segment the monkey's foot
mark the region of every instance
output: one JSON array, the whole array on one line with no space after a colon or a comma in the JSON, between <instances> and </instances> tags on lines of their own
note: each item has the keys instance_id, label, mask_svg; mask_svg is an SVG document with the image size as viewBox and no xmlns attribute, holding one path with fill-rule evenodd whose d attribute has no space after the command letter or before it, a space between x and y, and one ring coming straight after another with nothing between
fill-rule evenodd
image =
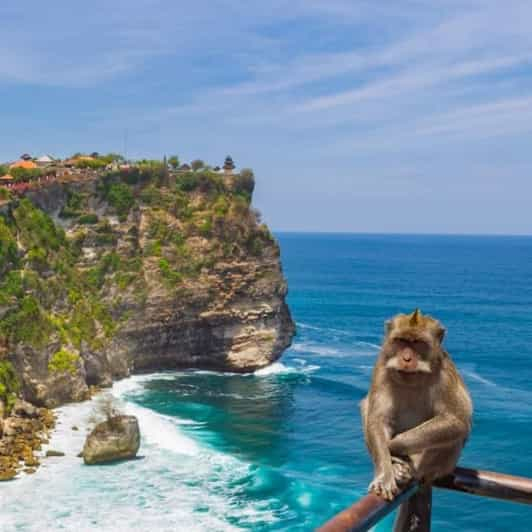
<instances>
[{"instance_id":1,"label":"monkey's foot","mask_svg":"<svg viewBox=\"0 0 532 532\"><path fill-rule=\"evenodd\" d=\"M414 477L414 473L411 465L408 461L401 458L392 456L392 463L393 475L397 484L402 485L407 484Z\"/></svg>"},{"instance_id":2,"label":"monkey's foot","mask_svg":"<svg viewBox=\"0 0 532 532\"><path fill-rule=\"evenodd\" d=\"M387 500L393 500L398 491L397 484L393 472L386 474L382 473L373 479L368 488L368 492L372 492L381 497Z\"/></svg>"}]
</instances>

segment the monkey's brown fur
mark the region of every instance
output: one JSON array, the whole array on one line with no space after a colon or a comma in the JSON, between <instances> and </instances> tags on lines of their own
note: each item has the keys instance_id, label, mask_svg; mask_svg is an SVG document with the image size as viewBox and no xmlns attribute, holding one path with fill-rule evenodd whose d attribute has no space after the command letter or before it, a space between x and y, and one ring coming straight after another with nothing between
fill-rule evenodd
<instances>
[{"instance_id":1,"label":"monkey's brown fur","mask_svg":"<svg viewBox=\"0 0 532 532\"><path fill-rule=\"evenodd\" d=\"M375 465L375 475L369 489L388 500L393 499L401 486L413 478L429 483L453 470L471 428L472 404L467 390L454 364L442 347L442 343L445 331L440 322L417 311L409 315L399 314L386 324L384 342L374 369L369 395L360 403L365 440Z\"/></svg>"}]
</instances>

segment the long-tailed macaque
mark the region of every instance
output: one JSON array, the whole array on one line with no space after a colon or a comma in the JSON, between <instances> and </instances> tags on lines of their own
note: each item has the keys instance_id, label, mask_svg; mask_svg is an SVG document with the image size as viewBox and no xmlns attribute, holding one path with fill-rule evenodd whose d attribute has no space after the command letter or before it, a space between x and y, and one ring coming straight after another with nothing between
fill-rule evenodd
<instances>
[{"instance_id":1,"label":"long-tailed macaque","mask_svg":"<svg viewBox=\"0 0 532 532\"><path fill-rule=\"evenodd\" d=\"M472 404L469 394L454 364L442 347L445 330L439 322L416 309L411 315L399 314L386 324L384 342L374 369L371 386L368 394L361 403L361 411L365 440L376 468L369 490L390 501L398 493L399 487L414 478L429 484L435 479L451 472L456 464L471 428Z\"/></svg>"}]
</instances>

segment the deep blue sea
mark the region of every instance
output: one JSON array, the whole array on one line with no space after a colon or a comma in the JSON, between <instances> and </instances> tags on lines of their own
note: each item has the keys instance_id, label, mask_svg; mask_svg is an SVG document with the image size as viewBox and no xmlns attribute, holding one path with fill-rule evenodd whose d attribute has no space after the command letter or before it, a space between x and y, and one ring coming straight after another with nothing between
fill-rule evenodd
<instances>
[{"instance_id":1,"label":"deep blue sea","mask_svg":"<svg viewBox=\"0 0 532 532\"><path fill-rule=\"evenodd\" d=\"M416 306L440 319L448 329L446 345L469 386L475 407L473 432L460 461L463 465L532 477L532 237L335 235L331 234L279 234L284 269L289 285L289 303L299 333L279 363L250 375L226 375L201 371L176 372L135 377L114 385L113 392L129 410L139 416L143 435L140 460L102 468L85 468L69 457L46 463L32 479L24 478L0 488L9 511L3 518L5 530L209 530L301 531L313 529L365 493L373 471L362 437L358 403L367 390L385 320L398 312L411 312ZM481 531L532 530L532 507L435 490L433 504L433 531ZM61 424L54 444L78 452L82 436L69 428L90 410L77 406L61 408ZM376 529L390 530L391 517Z\"/></svg>"}]
</instances>

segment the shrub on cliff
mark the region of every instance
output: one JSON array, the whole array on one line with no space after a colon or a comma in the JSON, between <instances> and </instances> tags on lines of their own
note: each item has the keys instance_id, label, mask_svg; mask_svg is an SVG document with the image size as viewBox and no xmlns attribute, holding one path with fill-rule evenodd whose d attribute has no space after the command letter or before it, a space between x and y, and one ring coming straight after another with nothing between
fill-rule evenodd
<instances>
[{"instance_id":1,"label":"shrub on cliff","mask_svg":"<svg viewBox=\"0 0 532 532\"><path fill-rule=\"evenodd\" d=\"M97 224L99 220L98 216L96 214L92 213L86 213L88 214L81 215L78 219L78 223L84 225L88 225Z\"/></svg>"},{"instance_id":2,"label":"shrub on cliff","mask_svg":"<svg viewBox=\"0 0 532 532\"><path fill-rule=\"evenodd\" d=\"M70 218L78 216L83 206L84 199L81 194L69 191L67 201L65 205L61 210L59 214L60 218Z\"/></svg>"},{"instance_id":3,"label":"shrub on cliff","mask_svg":"<svg viewBox=\"0 0 532 532\"><path fill-rule=\"evenodd\" d=\"M134 202L133 195L129 186L124 183L115 183L110 186L106 196L106 198L110 205L114 207L120 219L124 222Z\"/></svg>"},{"instance_id":4,"label":"shrub on cliff","mask_svg":"<svg viewBox=\"0 0 532 532\"><path fill-rule=\"evenodd\" d=\"M176 284L181 282L183 278L181 273L172 269L169 263L166 259L160 259L159 264L160 273L165 280L172 284Z\"/></svg>"},{"instance_id":5,"label":"shrub on cliff","mask_svg":"<svg viewBox=\"0 0 532 532\"><path fill-rule=\"evenodd\" d=\"M17 241L9 228L6 224L3 217L0 216L0 272L3 272L8 266L12 266L18 264Z\"/></svg>"},{"instance_id":6,"label":"shrub on cliff","mask_svg":"<svg viewBox=\"0 0 532 532\"><path fill-rule=\"evenodd\" d=\"M43 170L38 168L27 169L27 168L16 167L10 169L9 173L13 176L16 182L27 182L42 176L43 174Z\"/></svg>"},{"instance_id":7,"label":"shrub on cliff","mask_svg":"<svg viewBox=\"0 0 532 532\"><path fill-rule=\"evenodd\" d=\"M85 169L91 169L95 170L104 168L108 164L106 160L100 159L79 159L75 164L76 168Z\"/></svg>"},{"instance_id":8,"label":"shrub on cliff","mask_svg":"<svg viewBox=\"0 0 532 532\"><path fill-rule=\"evenodd\" d=\"M28 199L24 198L20 202L18 206L13 212L13 214L20 237L21 243L25 248L41 247L47 250L57 250L63 246L68 247L63 229L59 226L54 224L53 220L42 211L35 207Z\"/></svg>"},{"instance_id":9,"label":"shrub on cliff","mask_svg":"<svg viewBox=\"0 0 532 532\"><path fill-rule=\"evenodd\" d=\"M180 175L176 177L176 185L177 189L186 192L191 191L197 188L199 182L198 175L193 172L187 172Z\"/></svg>"},{"instance_id":10,"label":"shrub on cliff","mask_svg":"<svg viewBox=\"0 0 532 532\"><path fill-rule=\"evenodd\" d=\"M36 347L42 347L47 341L52 330L52 325L46 313L41 307L38 301L32 295L26 295L20 302L18 308L11 310L5 315L0 323L0 333L5 335L16 343L21 342L25 342Z\"/></svg>"},{"instance_id":11,"label":"shrub on cliff","mask_svg":"<svg viewBox=\"0 0 532 532\"><path fill-rule=\"evenodd\" d=\"M48 363L48 370L53 373L67 372L73 374L77 371L77 363L79 359L79 355L70 351L66 348L62 348L54 354L51 358Z\"/></svg>"},{"instance_id":12,"label":"shrub on cliff","mask_svg":"<svg viewBox=\"0 0 532 532\"><path fill-rule=\"evenodd\" d=\"M205 167L205 162L199 159L196 159L191 162L191 166L192 170L196 171Z\"/></svg>"},{"instance_id":13,"label":"shrub on cliff","mask_svg":"<svg viewBox=\"0 0 532 532\"><path fill-rule=\"evenodd\" d=\"M6 188L2 187L0 187L0 200L7 200L11 199L12 195L10 190ZM0 175L4 175L2 174L0 173Z\"/></svg>"},{"instance_id":14,"label":"shrub on cliff","mask_svg":"<svg viewBox=\"0 0 532 532\"><path fill-rule=\"evenodd\" d=\"M0 400L3 401L7 408L8 413L10 411L16 399L16 395L20 389L20 385L14 369L10 362L5 360L0 362Z\"/></svg>"},{"instance_id":15,"label":"shrub on cliff","mask_svg":"<svg viewBox=\"0 0 532 532\"><path fill-rule=\"evenodd\" d=\"M250 169L246 168L242 169L240 173L234 176L233 180L234 184L233 186L235 193L240 194L244 194L250 198L254 190L255 185L255 181L253 171Z\"/></svg>"}]
</instances>

